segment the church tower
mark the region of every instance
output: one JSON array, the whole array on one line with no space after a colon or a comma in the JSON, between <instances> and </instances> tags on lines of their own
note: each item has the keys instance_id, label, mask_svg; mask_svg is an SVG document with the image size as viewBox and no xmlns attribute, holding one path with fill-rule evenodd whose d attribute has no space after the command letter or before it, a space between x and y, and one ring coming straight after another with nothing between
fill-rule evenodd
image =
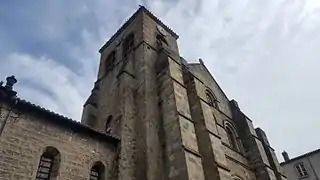
<instances>
[{"instance_id":1,"label":"church tower","mask_svg":"<svg viewBox=\"0 0 320 180\"><path fill-rule=\"evenodd\" d=\"M141 6L133 15L100 50L101 56L98 77L93 90L84 107L82 122L99 131L121 138L119 166L119 179L125 180L136 179L175 179L188 179L187 160L194 161L199 164L199 171L195 171L201 179L203 175L199 157L189 152L184 148L181 133L180 120L187 125L191 125L186 118L190 118L190 114L186 91L183 85L181 62L178 50L177 41L178 36L145 8ZM195 135L193 133L192 140L195 146L193 151L197 152Z\"/></svg>"},{"instance_id":2,"label":"church tower","mask_svg":"<svg viewBox=\"0 0 320 180\"><path fill-rule=\"evenodd\" d=\"M90 96L84 105L82 123L87 125L96 130L120 138L118 168L118 179L123 180L207 180L256 179L254 168L246 158L244 150L253 146L258 149L250 153L257 157L251 162L261 161L261 153L265 153L264 146L260 149L251 143L242 143L240 138L246 139L250 134L241 136L241 132L236 136L237 128L249 129L249 125L234 122L230 102L208 72L202 61L197 64L189 64L180 56L177 43L178 36L145 8L141 6L110 39L103 46L100 50L101 56L97 80ZM272 169L265 170L264 163L259 170L263 174L261 179L271 180L275 176ZM235 153L235 158L224 154L230 152ZM233 137L226 135L235 132ZM227 158L240 159L231 161ZM223 142L229 141L231 145ZM282 178L280 173L278 180ZM277 169L275 174L279 174ZM259 140L255 139L253 143Z\"/></svg>"}]
</instances>

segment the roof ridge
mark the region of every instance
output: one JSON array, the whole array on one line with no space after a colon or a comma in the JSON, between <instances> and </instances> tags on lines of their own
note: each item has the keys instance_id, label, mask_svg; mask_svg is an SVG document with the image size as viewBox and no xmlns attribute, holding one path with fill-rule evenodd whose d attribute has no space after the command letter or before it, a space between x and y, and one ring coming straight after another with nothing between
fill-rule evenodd
<instances>
[{"instance_id":1,"label":"roof ridge","mask_svg":"<svg viewBox=\"0 0 320 180\"><path fill-rule=\"evenodd\" d=\"M82 130L83 130L90 133L94 133L100 136L101 137L102 136L114 143L116 143L121 140L117 137L111 136L107 134L100 132L94 129L87 125L81 123L68 117L55 112L51 110L45 108L41 106L30 102L20 98L16 97L14 105L15 105L19 108L28 108L34 108L34 110L36 110L40 111L45 114L42 115L47 115L51 116L56 119L54 122L57 123L69 123L69 128L73 129L74 130L78 130L82 128ZM44 119L46 120L50 120L50 116L49 118ZM61 122L57 121L58 118L60 121ZM71 125L75 125L76 126L71 126ZM62 124L65 125L67 124Z\"/></svg>"},{"instance_id":2,"label":"roof ridge","mask_svg":"<svg viewBox=\"0 0 320 180\"><path fill-rule=\"evenodd\" d=\"M122 33L125 29L136 17L138 13L143 12L144 12L156 22L169 32L169 33L177 39L178 39L179 36L170 28L167 26L158 18L149 10L144 6L143 5L139 5L139 7L137 11L132 15L127 20L116 32L116 33L112 35L106 43L100 48L99 53L102 53L104 49L106 49L115 39L117 37Z\"/></svg>"},{"instance_id":3,"label":"roof ridge","mask_svg":"<svg viewBox=\"0 0 320 180\"><path fill-rule=\"evenodd\" d=\"M47 112L62 118L65 119L67 119L73 121L77 123L79 123L79 122L68 117L53 111L49 109L43 107L39 105L33 103L29 101L19 98L15 99L19 102L23 102L22 103L28 104L35 107L39 109Z\"/></svg>"}]
</instances>

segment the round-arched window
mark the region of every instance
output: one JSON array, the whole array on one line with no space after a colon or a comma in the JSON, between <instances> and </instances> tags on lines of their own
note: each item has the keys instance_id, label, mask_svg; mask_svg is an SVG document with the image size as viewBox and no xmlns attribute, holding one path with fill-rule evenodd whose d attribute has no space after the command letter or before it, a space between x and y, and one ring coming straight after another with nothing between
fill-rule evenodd
<instances>
[{"instance_id":1,"label":"round-arched window","mask_svg":"<svg viewBox=\"0 0 320 180\"><path fill-rule=\"evenodd\" d=\"M215 108L218 108L218 102L216 98L213 93L209 90L206 90L206 95L209 105Z\"/></svg>"}]
</instances>

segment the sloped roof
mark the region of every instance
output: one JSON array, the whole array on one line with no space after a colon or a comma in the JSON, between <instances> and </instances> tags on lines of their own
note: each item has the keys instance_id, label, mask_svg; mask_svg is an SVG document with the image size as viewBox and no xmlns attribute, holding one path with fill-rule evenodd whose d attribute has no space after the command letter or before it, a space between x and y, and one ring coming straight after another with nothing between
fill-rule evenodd
<instances>
[{"instance_id":1,"label":"sloped roof","mask_svg":"<svg viewBox=\"0 0 320 180\"><path fill-rule=\"evenodd\" d=\"M226 99L230 101L228 97L220 86L219 84L213 76L209 70L204 63L202 59L199 59L199 63L189 63L186 65L190 67L195 66L202 67L203 70L204 68L204 73L205 71L216 84L218 88L222 93L225 97Z\"/></svg>"},{"instance_id":2,"label":"sloped roof","mask_svg":"<svg viewBox=\"0 0 320 180\"><path fill-rule=\"evenodd\" d=\"M299 159L305 158L306 157L311 156L315 154L320 153L320 149L318 149L307 153L293 158L287 161L280 163L281 166L283 166Z\"/></svg>"},{"instance_id":3,"label":"sloped roof","mask_svg":"<svg viewBox=\"0 0 320 180\"><path fill-rule=\"evenodd\" d=\"M49 121L56 124L60 125L75 132L80 132L85 133L95 138L105 140L115 145L120 141L119 139L108 135L97 131L87 126L69 118L61 115L49 110L22 99L16 97L16 92L11 90L9 90L2 86L0 86L0 101L4 102L12 106L13 108L18 110L22 112L31 113L37 116L44 117L40 119L44 121Z\"/></svg>"}]
</instances>

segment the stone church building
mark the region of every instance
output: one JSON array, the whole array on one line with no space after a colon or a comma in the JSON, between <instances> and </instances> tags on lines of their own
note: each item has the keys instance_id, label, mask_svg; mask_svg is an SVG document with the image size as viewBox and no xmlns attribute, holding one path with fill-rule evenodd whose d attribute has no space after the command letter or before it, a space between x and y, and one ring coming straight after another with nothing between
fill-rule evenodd
<instances>
[{"instance_id":1,"label":"stone church building","mask_svg":"<svg viewBox=\"0 0 320 180\"><path fill-rule=\"evenodd\" d=\"M13 87L17 80L12 76L7 78L7 82L0 85L0 179L10 180L144 180L285 180L275 153L262 129L253 127L252 121L240 110L236 100L229 100L207 69L201 59L199 63L189 63L180 56L177 43L178 35L170 29L142 5L100 49L101 57L97 79L91 94L84 105L81 123L67 118L19 98Z\"/></svg>"}]
</instances>

